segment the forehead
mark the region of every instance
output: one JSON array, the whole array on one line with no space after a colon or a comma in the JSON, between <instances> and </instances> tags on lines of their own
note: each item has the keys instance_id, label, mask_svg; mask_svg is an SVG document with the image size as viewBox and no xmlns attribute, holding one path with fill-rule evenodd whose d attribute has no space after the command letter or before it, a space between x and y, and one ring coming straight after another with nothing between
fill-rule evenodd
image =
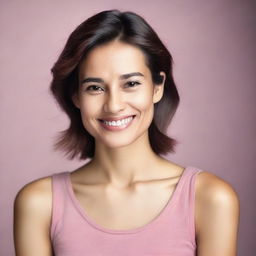
<instances>
[{"instance_id":1,"label":"forehead","mask_svg":"<svg viewBox=\"0 0 256 256\"><path fill-rule=\"evenodd\" d=\"M132 72L141 72L145 75L149 75L149 70L146 64L146 59L144 54L141 49L135 46L115 40L103 45L98 46L91 50L86 57L81 63L79 67L79 73L83 75L97 75L105 76L118 74L122 74Z\"/></svg>"}]
</instances>

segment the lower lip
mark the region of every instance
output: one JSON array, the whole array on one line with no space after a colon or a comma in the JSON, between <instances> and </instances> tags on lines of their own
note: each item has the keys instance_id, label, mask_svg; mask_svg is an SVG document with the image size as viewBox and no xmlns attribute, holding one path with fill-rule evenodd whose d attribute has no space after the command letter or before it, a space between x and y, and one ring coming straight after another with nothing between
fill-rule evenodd
<instances>
[{"instance_id":1,"label":"lower lip","mask_svg":"<svg viewBox=\"0 0 256 256\"><path fill-rule=\"evenodd\" d=\"M129 127L133 122L136 116L133 116L133 118L130 122L120 126L110 126L101 121L99 121L99 122L104 129L111 131L120 131L125 129Z\"/></svg>"}]
</instances>

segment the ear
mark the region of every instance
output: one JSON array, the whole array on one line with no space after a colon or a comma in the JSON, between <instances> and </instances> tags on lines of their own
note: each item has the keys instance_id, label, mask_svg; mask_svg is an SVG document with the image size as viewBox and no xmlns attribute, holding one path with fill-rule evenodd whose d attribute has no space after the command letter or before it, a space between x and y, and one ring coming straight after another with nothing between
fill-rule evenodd
<instances>
[{"instance_id":1,"label":"ear","mask_svg":"<svg viewBox=\"0 0 256 256\"><path fill-rule=\"evenodd\" d=\"M76 107L80 109L80 104L79 99L77 93L75 93L72 97L72 101Z\"/></svg>"},{"instance_id":2,"label":"ear","mask_svg":"<svg viewBox=\"0 0 256 256\"><path fill-rule=\"evenodd\" d=\"M156 103L160 101L163 95L164 89L164 87L166 76L165 72L161 71L160 74L163 78L163 79L161 84L154 84L154 88L153 103Z\"/></svg>"}]
</instances>

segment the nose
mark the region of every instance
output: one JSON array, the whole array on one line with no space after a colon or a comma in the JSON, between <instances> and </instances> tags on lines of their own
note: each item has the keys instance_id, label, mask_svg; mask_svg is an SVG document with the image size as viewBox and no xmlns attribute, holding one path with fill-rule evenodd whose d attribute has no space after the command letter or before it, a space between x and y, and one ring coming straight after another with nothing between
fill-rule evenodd
<instances>
[{"instance_id":1,"label":"nose","mask_svg":"<svg viewBox=\"0 0 256 256\"><path fill-rule=\"evenodd\" d=\"M108 113L117 113L123 110L124 110L125 106L125 101L124 103L123 98L120 92L116 91L109 91L106 97L106 99L104 105L104 111Z\"/></svg>"}]
</instances>

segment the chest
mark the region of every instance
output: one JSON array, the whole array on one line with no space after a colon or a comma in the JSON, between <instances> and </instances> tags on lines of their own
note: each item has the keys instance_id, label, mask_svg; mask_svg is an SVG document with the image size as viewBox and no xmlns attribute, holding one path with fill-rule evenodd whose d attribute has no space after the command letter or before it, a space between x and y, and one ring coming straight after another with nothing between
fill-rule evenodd
<instances>
[{"instance_id":1,"label":"chest","mask_svg":"<svg viewBox=\"0 0 256 256\"><path fill-rule=\"evenodd\" d=\"M133 189L118 189L110 188L94 185L87 186L85 185L73 185L73 193L84 212L88 217L100 226L111 229L134 229L146 225L160 215L170 201L171 201L179 179L170 179L163 182L152 183L140 185L132 188Z\"/></svg>"}]
</instances>

